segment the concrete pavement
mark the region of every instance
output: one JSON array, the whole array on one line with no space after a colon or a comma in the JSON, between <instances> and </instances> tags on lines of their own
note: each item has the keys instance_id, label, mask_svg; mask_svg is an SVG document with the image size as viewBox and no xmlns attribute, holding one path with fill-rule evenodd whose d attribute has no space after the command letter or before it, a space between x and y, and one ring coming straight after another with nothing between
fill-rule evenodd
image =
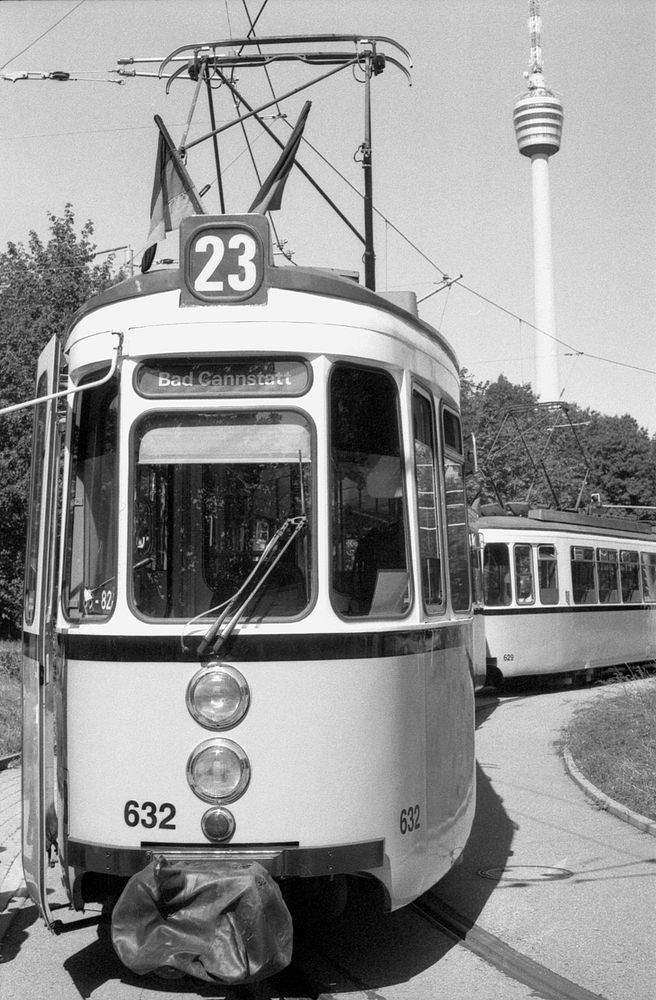
<instances>
[{"instance_id":1,"label":"concrete pavement","mask_svg":"<svg viewBox=\"0 0 656 1000\"><path fill-rule=\"evenodd\" d=\"M481 700L477 712L478 805L474 828L461 862L433 890L435 895L473 922L528 957L607 1000L654 1000L656 993L656 838L614 815L590 798L566 772L561 751L562 730L578 707L593 698L612 696L614 687L558 690L536 694Z\"/></svg>"},{"instance_id":2,"label":"concrete pavement","mask_svg":"<svg viewBox=\"0 0 656 1000\"><path fill-rule=\"evenodd\" d=\"M24 903L25 893L21 854L21 769L16 764L0 771L0 942L7 931L15 914Z\"/></svg>"}]
</instances>

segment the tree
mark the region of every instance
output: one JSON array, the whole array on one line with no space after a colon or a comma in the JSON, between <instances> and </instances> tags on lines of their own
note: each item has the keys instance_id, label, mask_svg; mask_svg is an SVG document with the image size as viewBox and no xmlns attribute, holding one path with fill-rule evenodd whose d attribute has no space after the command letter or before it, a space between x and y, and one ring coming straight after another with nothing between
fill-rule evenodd
<instances>
[{"instance_id":1,"label":"tree","mask_svg":"<svg viewBox=\"0 0 656 1000\"><path fill-rule=\"evenodd\" d=\"M495 382L474 383L468 372L464 369L461 373L461 401L464 433L473 433L476 439L480 473L478 484L469 484L470 495L477 492L483 502L499 500L523 500L535 474L530 456L518 431L518 426L523 434L534 436L537 399L528 385L515 385L501 374ZM513 419L508 420L508 414L514 414Z\"/></svg>"},{"instance_id":2,"label":"tree","mask_svg":"<svg viewBox=\"0 0 656 1000\"><path fill-rule=\"evenodd\" d=\"M100 265L94 263L93 224L89 221L76 233L73 207L68 203L61 218L49 212L50 234L45 244L34 231L30 231L27 246L10 242L0 258L0 408L33 397L36 362L41 351L53 334L63 337L73 314L87 298L125 276L112 270L113 259L109 257ZM0 417L0 634L6 637L18 634L22 617L22 583L33 410L24 410Z\"/></svg>"},{"instance_id":3,"label":"tree","mask_svg":"<svg viewBox=\"0 0 656 1000\"><path fill-rule=\"evenodd\" d=\"M608 416L592 412L586 435L586 443L590 453L592 490L601 494L602 503L641 506L654 506L656 495L656 468L654 464L654 445L645 429L640 427L635 419L627 414L620 416Z\"/></svg>"},{"instance_id":4,"label":"tree","mask_svg":"<svg viewBox=\"0 0 656 1000\"><path fill-rule=\"evenodd\" d=\"M607 416L566 402L558 406L540 404L528 385L513 385L502 374L495 382L475 383L467 371L461 371L461 401L464 431L475 434L481 472L477 482L468 483L470 501L479 496L482 502L528 500L532 506L556 506L566 510L590 502L591 493L601 493L602 504L650 506L656 502L656 444L631 416Z\"/></svg>"}]
</instances>

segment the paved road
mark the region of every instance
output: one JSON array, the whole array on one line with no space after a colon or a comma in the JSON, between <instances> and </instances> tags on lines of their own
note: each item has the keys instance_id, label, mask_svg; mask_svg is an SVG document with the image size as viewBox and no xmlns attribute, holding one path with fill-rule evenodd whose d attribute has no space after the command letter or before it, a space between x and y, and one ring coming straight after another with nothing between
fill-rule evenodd
<instances>
[{"instance_id":1,"label":"paved road","mask_svg":"<svg viewBox=\"0 0 656 1000\"><path fill-rule=\"evenodd\" d=\"M478 805L474 830L462 862L430 893L528 957L607 1000L653 1000L656 995L656 903L656 839L596 808L569 778L554 743L574 708L591 697L604 697L603 690L562 690L530 696L480 699L477 713ZM472 1000L526 1000L540 993L443 937L408 908L382 919L362 908L358 921L327 932L319 942L322 958L315 959L313 970L327 996L384 1000ZM36 919L33 907L11 900L0 915L0 939L9 914L18 913L4 939L0 984L2 1000L91 997L102 1000L189 996L191 992L168 985L161 990L124 972L95 927L52 938ZM17 879L19 771L0 772L0 844L0 906ZM211 988L202 995L225 996L226 992Z\"/></svg>"}]
</instances>

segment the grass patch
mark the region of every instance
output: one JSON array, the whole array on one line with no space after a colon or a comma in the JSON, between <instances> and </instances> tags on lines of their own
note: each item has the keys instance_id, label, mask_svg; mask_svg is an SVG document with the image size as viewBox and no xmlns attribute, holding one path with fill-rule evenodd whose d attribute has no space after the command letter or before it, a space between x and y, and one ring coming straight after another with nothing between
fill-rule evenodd
<instances>
[{"instance_id":1,"label":"grass patch","mask_svg":"<svg viewBox=\"0 0 656 1000\"><path fill-rule=\"evenodd\" d=\"M0 757L21 751L21 646L19 642L0 642Z\"/></svg>"},{"instance_id":2,"label":"grass patch","mask_svg":"<svg viewBox=\"0 0 656 1000\"><path fill-rule=\"evenodd\" d=\"M630 679L593 701L583 705L577 710L565 731L563 742L567 744L578 768L589 781L609 797L643 816L656 820L656 677L634 670Z\"/></svg>"}]
</instances>

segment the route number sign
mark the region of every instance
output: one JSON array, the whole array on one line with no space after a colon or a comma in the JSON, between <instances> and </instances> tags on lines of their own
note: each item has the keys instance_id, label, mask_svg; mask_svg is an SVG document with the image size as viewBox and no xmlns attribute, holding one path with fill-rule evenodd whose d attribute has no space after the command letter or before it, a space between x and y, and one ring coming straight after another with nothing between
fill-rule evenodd
<instances>
[{"instance_id":1,"label":"route number sign","mask_svg":"<svg viewBox=\"0 0 656 1000\"><path fill-rule=\"evenodd\" d=\"M263 285L269 238L267 219L262 216L230 217L200 217L183 220L180 231L181 247L182 293L181 302L187 305L230 303L249 301L263 302L266 298L266 289Z\"/></svg>"}]
</instances>

